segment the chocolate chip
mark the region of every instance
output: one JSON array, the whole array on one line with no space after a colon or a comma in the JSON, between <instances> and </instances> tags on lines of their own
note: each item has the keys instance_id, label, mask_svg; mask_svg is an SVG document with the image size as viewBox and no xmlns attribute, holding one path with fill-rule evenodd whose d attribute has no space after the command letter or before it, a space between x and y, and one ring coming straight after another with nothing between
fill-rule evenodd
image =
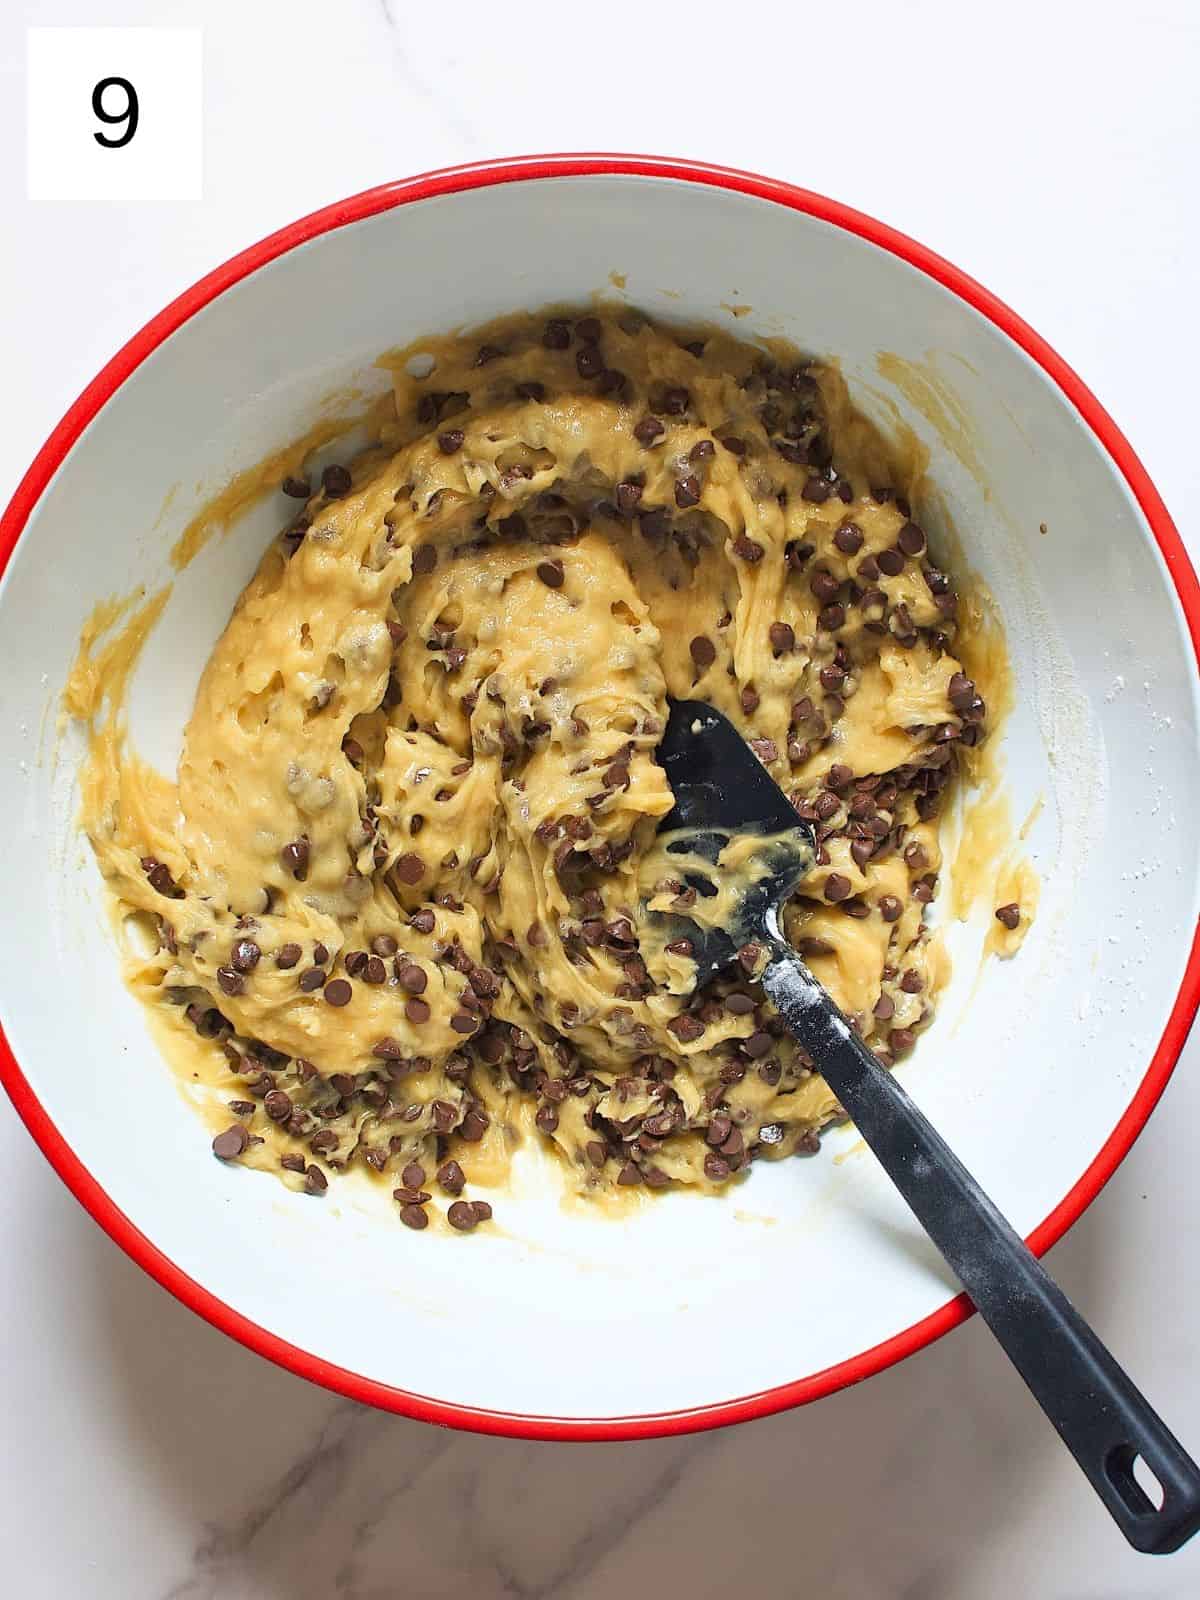
<instances>
[{"instance_id":1,"label":"chocolate chip","mask_svg":"<svg viewBox=\"0 0 1200 1600\"><path fill-rule=\"evenodd\" d=\"M770 644L776 655L792 652L795 646L795 635L793 627L785 622L777 621L770 625L768 632Z\"/></svg>"},{"instance_id":2,"label":"chocolate chip","mask_svg":"<svg viewBox=\"0 0 1200 1600\"><path fill-rule=\"evenodd\" d=\"M892 1029L887 1040L892 1053L897 1055L906 1053L914 1047L916 1040L914 1032L908 1028Z\"/></svg>"},{"instance_id":3,"label":"chocolate chip","mask_svg":"<svg viewBox=\"0 0 1200 1600\"><path fill-rule=\"evenodd\" d=\"M706 1155L704 1162L704 1173L711 1181L722 1182L730 1177L732 1169L729 1163L719 1155L714 1152Z\"/></svg>"},{"instance_id":4,"label":"chocolate chip","mask_svg":"<svg viewBox=\"0 0 1200 1600\"><path fill-rule=\"evenodd\" d=\"M564 570L563 563L558 560L541 562L536 569L538 578L548 587L555 589L562 588L564 581Z\"/></svg>"},{"instance_id":5,"label":"chocolate chip","mask_svg":"<svg viewBox=\"0 0 1200 1600\"><path fill-rule=\"evenodd\" d=\"M873 1014L876 1019L882 1021L890 1020L894 1014L895 1008L894 1002L889 995L881 993L873 1008Z\"/></svg>"},{"instance_id":6,"label":"chocolate chip","mask_svg":"<svg viewBox=\"0 0 1200 1600\"><path fill-rule=\"evenodd\" d=\"M628 1162L622 1166L617 1178L617 1183L622 1186L634 1186L640 1184L642 1175L640 1170L634 1162Z\"/></svg>"},{"instance_id":7,"label":"chocolate chip","mask_svg":"<svg viewBox=\"0 0 1200 1600\"><path fill-rule=\"evenodd\" d=\"M266 1113L271 1120L277 1122L284 1122L292 1115L293 1105L291 1098L284 1090L274 1089L267 1093L263 1102Z\"/></svg>"},{"instance_id":8,"label":"chocolate chip","mask_svg":"<svg viewBox=\"0 0 1200 1600\"><path fill-rule=\"evenodd\" d=\"M688 1013L683 1013L669 1020L667 1027L681 1043L691 1042L702 1036L705 1031L705 1025L699 1018Z\"/></svg>"},{"instance_id":9,"label":"chocolate chip","mask_svg":"<svg viewBox=\"0 0 1200 1600\"><path fill-rule=\"evenodd\" d=\"M1020 921L1020 909L1019 904L1014 902L1006 904L997 908L994 913L996 918L1009 931L1016 929Z\"/></svg>"},{"instance_id":10,"label":"chocolate chip","mask_svg":"<svg viewBox=\"0 0 1200 1600\"><path fill-rule=\"evenodd\" d=\"M849 556L856 554L861 548L864 541L863 529L851 521L844 523L835 531L833 541L837 549L842 553Z\"/></svg>"},{"instance_id":11,"label":"chocolate chip","mask_svg":"<svg viewBox=\"0 0 1200 1600\"><path fill-rule=\"evenodd\" d=\"M733 553L746 562L753 564L761 560L764 554L764 547L756 541L743 532L732 543Z\"/></svg>"},{"instance_id":12,"label":"chocolate chip","mask_svg":"<svg viewBox=\"0 0 1200 1600\"><path fill-rule=\"evenodd\" d=\"M283 478L280 487L282 492L289 497L299 499L308 499L312 492L309 480L289 475Z\"/></svg>"},{"instance_id":13,"label":"chocolate chip","mask_svg":"<svg viewBox=\"0 0 1200 1600\"><path fill-rule=\"evenodd\" d=\"M343 466L339 464L331 464L322 471L322 486L328 498L340 498L348 493L352 485L351 473Z\"/></svg>"},{"instance_id":14,"label":"chocolate chip","mask_svg":"<svg viewBox=\"0 0 1200 1600\"><path fill-rule=\"evenodd\" d=\"M615 491L615 502L618 510L622 516L628 517L632 516L642 497L644 487L641 483L631 480L625 480L617 484Z\"/></svg>"},{"instance_id":15,"label":"chocolate chip","mask_svg":"<svg viewBox=\"0 0 1200 1600\"><path fill-rule=\"evenodd\" d=\"M650 447L665 434L665 426L659 418L652 416L645 416L633 428L634 438L644 447Z\"/></svg>"},{"instance_id":16,"label":"chocolate chip","mask_svg":"<svg viewBox=\"0 0 1200 1600\"><path fill-rule=\"evenodd\" d=\"M431 1009L428 1003L421 999L413 997L405 1001L405 1015L410 1022L417 1025L423 1024L431 1018Z\"/></svg>"},{"instance_id":17,"label":"chocolate chip","mask_svg":"<svg viewBox=\"0 0 1200 1600\"><path fill-rule=\"evenodd\" d=\"M281 856L284 867L299 881L303 881L306 876L310 857L310 844L306 836L302 836L284 845Z\"/></svg>"},{"instance_id":18,"label":"chocolate chip","mask_svg":"<svg viewBox=\"0 0 1200 1600\"><path fill-rule=\"evenodd\" d=\"M825 569L817 567L810 573L809 584L810 590L822 605L832 602L840 592L842 582Z\"/></svg>"},{"instance_id":19,"label":"chocolate chip","mask_svg":"<svg viewBox=\"0 0 1200 1600\"><path fill-rule=\"evenodd\" d=\"M450 1018L450 1026L455 1032L465 1035L469 1035L475 1032L479 1026L479 1020L464 1012L457 1012Z\"/></svg>"},{"instance_id":20,"label":"chocolate chip","mask_svg":"<svg viewBox=\"0 0 1200 1600\"><path fill-rule=\"evenodd\" d=\"M244 1152L250 1143L250 1137L244 1126L239 1123L232 1125L217 1135L212 1142L213 1154L223 1161L233 1161Z\"/></svg>"},{"instance_id":21,"label":"chocolate chip","mask_svg":"<svg viewBox=\"0 0 1200 1600\"><path fill-rule=\"evenodd\" d=\"M575 332L582 342L595 343L599 341L603 331L601 322L596 318L591 316L580 319L575 325Z\"/></svg>"},{"instance_id":22,"label":"chocolate chip","mask_svg":"<svg viewBox=\"0 0 1200 1600\"><path fill-rule=\"evenodd\" d=\"M906 556L913 557L920 555L925 550L926 540L923 531L915 522L908 521L901 528L897 537L897 543L900 549Z\"/></svg>"},{"instance_id":23,"label":"chocolate chip","mask_svg":"<svg viewBox=\"0 0 1200 1600\"><path fill-rule=\"evenodd\" d=\"M801 491L801 497L810 503L819 504L827 501L831 492L831 485L823 478L811 476L806 481Z\"/></svg>"},{"instance_id":24,"label":"chocolate chip","mask_svg":"<svg viewBox=\"0 0 1200 1600\"><path fill-rule=\"evenodd\" d=\"M428 1214L422 1205L411 1201L401 1205L399 1216L404 1225L415 1231L420 1231L426 1228L429 1222Z\"/></svg>"},{"instance_id":25,"label":"chocolate chip","mask_svg":"<svg viewBox=\"0 0 1200 1600\"><path fill-rule=\"evenodd\" d=\"M547 1135L553 1134L559 1126L559 1113L553 1104L544 1104L538 1108L535 1118L535 1122L538 1128Z\"/></svg>"},{"instance_id":26,"label":"chocolate chip","mask_svg":"<svg viewBox=\"0 0 1200 1600\"><path fill-rule=\"evenodd\" d=\"M462 448L465 436L462 429L451 429L439 434L437 442L441 453L448 455L452 455Z\"/></svg>"},{"instance_id":27,"label":"chocolate chip","mask_svg":"<svg viewBox=\"0 0 1200 1600\"><path fill-rule=\"evenodd\" d=\"M428 934L432 932L435 926L435 916L431 909L420 909L414 913L410 919L409 924L414 930L422 934Z\"/></svg>"},{"instance_id":28,"label":"chocolate chip","mask_svg":"<svg viewBox=\"0 0 1200 1600\"><path fill-rule=\"evenodd\" d=\"M850 896L852 889L851 881L843 875L836 873L831 873L826 880L824 891L825 898L830 902L835 903L846 900Z\"/></svg>"},{"instance_id":29,"label":"chocolate chip","mask_svg":"<svg viewBox=\"0 0 1200 1600\"><path fill-rule=\"evenodd\" d=\"M752 943L748 943L739 948L737 955L738 961L744 971L750 974L755 972L762 954L761 948L757 945Z\"/></svg>"},{"instance_id":30,"label":"chocolate chip","mask_svg":"<svg viewBox=\"0 0 1200 1600\"><path fill-rule=\"evenodd\" d=\"M243 974L248 973L256 967L261 957L261 949L255 941L247 939L236 942L231 953L231 964L236 971Z\"/></svg>"},{"instance_id":31,"label":"chocolate chip","mask_svg":"<svg viewBox=\"0 0 1200 1600\"><path fill-rule=\"evenodd\" d=\"M474 1106L466 1113L459 1130L460 1136L468 1142L480 1142L490 1123L490 1119L480 1106Z\"/></svg>"},{"instance_id":32,"label":"chocolate chip","mask_svg":"<svg viewBox=\"0 0 1200 1600\"><path fill-rule=\"evenodd\" d=\"M589 345L585 344L576 351L576 367L580 377L585 379L591 379L600 375L604 369L604 361L602 353L596 345Z\"/></svg>"},{"instance_id":33,"label":"chocolate chip","mask_svg":"<svg viewBox=\"0 0 1200 1600\"><path fill-rule=\"evenodd\" d=\"M331 1006L342 1007L349 1003L353 995L352 985L346 980L341 978L335 978L326 984L324 990L324 998Z\"/></svg>"},{"instance_id":34,"label":"chocolate chip","mask_svg":"<svg viewBox=\"0 0 1200 1600\"><path fill-rule=\"evenodd\" d=\"M947 685L947 697L951 706L960 713L970 709L976 697L976 685L964 672L958 671L951 675Z\"/></svg>"},{"instance_id":35,"label":"chocolate chip","mask_svg":"<svg viewBox=\"0 0 1200 1600\"><path fill-rule=\"evenodd\" d=\"M715 445L711 439L701 439L690 449L688 458L691 462L696 462L713 457L715 453Z\"/></svg>"},{"instance_id":36,"label":"chocolate chip","mask_svg":"<svg viewBox=\"0 0 1200 1600\"><path fill-rule=\"evenodd\" d=\"M755 1008L755 1002L751 996L739 991L734 991L727 995L724 1000L725 1009L732 1015L747 1015L753 1012Z\"/></svg>"},{"instance_id":37,"label":"chocolate chip","mask_svg":"<svg viewBox=\"0 0 1200 1600\"><path fill-rule=\"evenodd\" d=\"M692 659L697 667L704 669L712 665L716 658L716 649L711 639L704 635L698 635L692 638L689 648Z\"/></svg>"},{"instance_id":38,"label":"chocolate chip","mask_svg":"<svg viewBox=\"0 0 1200 1600\"><path fill-rule=\"evenodd\" d=\"M690 402L690 395L686 388L675 386L669 386L662 391L658 407L667 415L683 415L686 411Z\"/></svg>"},{"instance_id":39,"label":"chocolate chip","mask_svg":"<svg viewBox=\"0 0 1200 1600\"><path fill-rule=\"evenodd\" d=\"M244 978L231 966L222 966L217 969L216 975L218 984L223 993L229 996L239 995L244 990Z\"/></svg>"},{"instance_id":40,"label":"chocolate chip","mask_svg":"<svg viewBox=\"0 0 1200 1600\"><path fill-rule=\"evenodd\" d=\"M362 975L365 982L372 985L381 985L386 981L387 971L384 961L378 956L372 955L366 962Z\"/></svg>"},{"instance_id":41,"label":"chocolate chip","mask_svg":"<svg viewBox=\"0 0 1200 1600\"><path fill-rule=\"evenodd\" d=\"M699 480L693 475L687 475L675 483L674 496L677 505L684 510L700 503L701 491Z\"/></svg>"},{"instance_id":42,"label":"chocolate chip","mask_svg":"<svg viewBox=\"0 0 1200 1600\"><path fill-rule=\"evenodd\" d=\"M890 548L879 552L876 557L876 561L881 572L890 577L897 576L903 571L905 564L905 557L900 550Z\"/></svg>"},{"instance_id":43,"label":"chocolate chip","mask_svg":"<svg viewBox=\"0 0 1200 1600\"><path fill-rule=\"evenodd\" d=\"M439 1167L437 1173L437 1181L444 1192L453 1195L460 1195L465 1185L465 1175L457 1160L448 1160Z\"/></svg>"},{"instance_id":44,"label":"chocolate chip","mask_svg":"<svg viewBox=\"0 0 1200 1600\"><path fill-rule=\"evenodd\" d=\"M746 441L738 436L730 435L721 436L719 440L725 449L740 457L745 455L747 451Z\"/></svg>"},{"instance_id":45,"label":"chocolate chip","mask_svg":"<svg viewBox=\"0 0 1200 1600\"><path fill-rule=\"evenodd\" d=\"M732 1129L732 1120L725 1112L718 1112L712 1117L708 1126L705 1131L705 1140L709 1146L718 1147L727 1139Z\"/></svg>"},{"instance_id":46,"label":"chocolate chip","mask_svg":"<svg viewBox=\"0 0 1200 1600\"><path fill-rule=\"evenodd\" d=\"M547 322L542 335L542 343L545 348L555 350L564 350L568 348L571 342L571 333L568 323L561 319L552 319Z\"/></svg>"},{"instance_id":47,"label":"chocolate chip","mask_svg":"<svg viewBox=\"0 0 1200 1600\"><path fill-rule=\"evenodd\" d=\"M818 618L818 626L825 631L836 631L844 625L846 615L844 607L839 603L834 603L824 607L820 612Z\"/></svg>"},{"instance_id":48,"label":"chocolate chip","mask_svg":"<svg viewBox=\"0 0 1200 1600\"><path fill-rule=\"evenodd\" d=\"M429 574L436 568L438 556L435 546L429 543L423 543L415 548L412 553L412 572L414 576Z\"/></svg>"},{"instance_id":49,"label":"chocolate chip","mask_svg":"<svg viewBox=\"0 0 1200 1600\"><path fill-rule=\"evenodd\" d=\"M903 910L902 902L896 897L892 895L883 895L878 902L878 909L883 920L887 923L894 923L901 917Z\"/></svg>"},{"instance_id":50,"label":"chocolate chip","mask_svg":"<svg viewBox=\"0 0 1200 1600\"><path fill-rule=\"evenodd\" d=\"M397 977L400 984L407 992L413 995L419 995L425 992L428 981L427 975L423 968L413 962L408 962L398 967Z\"/></svg>"},{"instance_id":51,"label":"chocolate chip","mask_svg":"<svg viewBox=\"0 0 1200 1600\"><path fill-rule=\"evenodd\" d=\"M460 1231L471 1231L480 1219L473 1203L459 1200L451 1204L446 1213L447 1220L451 1226Z\"/></svg>"},{"instance_id":52,"label":"chocolate chip","mask_svg":"<svg viewBox=\"0 0 1200 1600\"><path fill-rule=\"evenodd\" d=\"M407 852L398 857L392 870L402 883L412 886L419 882L426 872L426 863L420 855L412 852Z\"/></svg>"}]
</instances>

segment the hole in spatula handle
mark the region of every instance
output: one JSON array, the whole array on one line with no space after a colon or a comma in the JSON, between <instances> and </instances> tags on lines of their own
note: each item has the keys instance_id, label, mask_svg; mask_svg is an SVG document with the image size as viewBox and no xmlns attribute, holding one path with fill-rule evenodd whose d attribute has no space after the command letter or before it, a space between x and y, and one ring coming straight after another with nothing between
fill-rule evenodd
<instances>
[{"instance_id":1,"label":"hole in spatula handle","mask_svg":"<svg viewBox=\"0 0 1200 1600\"><path fill-rule=\"evenodd\" d=\"M1153 1514L1162 1510L1166 1497L1165 1489L1143 1456L1132 1445L1122 1444L1111 1451L1105 1463L1105 1468L1109 1481L1121 1496L1128 1510L1135 1515Z\"/></svg>"}]
</instances>

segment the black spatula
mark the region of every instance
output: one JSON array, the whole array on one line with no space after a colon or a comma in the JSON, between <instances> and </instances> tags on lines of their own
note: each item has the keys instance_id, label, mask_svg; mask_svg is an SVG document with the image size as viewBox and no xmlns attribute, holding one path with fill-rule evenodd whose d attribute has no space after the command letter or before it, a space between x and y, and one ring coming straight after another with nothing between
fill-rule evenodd
<instances>
[{"instance_id":1,"label":"black spatula","mask_svg":"<svg viewBox=\"0 0 1200 1600\"><path fill-rule=\"evenodd\" d=\"M739 947L751 940L768 956L759 981L791 1032L808 1053L897 1188L960 1281L1131 1545L1142 1552L1165 1553L1177 1549L1200 1528L1200 1470L997 1209L894 1078L884 1069L781 934L780 909L813 859L813 835L730 722L700 702L673 702L659 752L676 804L659 829L677 846L713 863L731 837L748 833L769 839L762 874L739 900L732 934L697 921L685 923L702 983L734 958ZM1163 1496L1157 1505L1133 1475L1139 1457L1157 1480Z\"/></svg>"}]
</instances>

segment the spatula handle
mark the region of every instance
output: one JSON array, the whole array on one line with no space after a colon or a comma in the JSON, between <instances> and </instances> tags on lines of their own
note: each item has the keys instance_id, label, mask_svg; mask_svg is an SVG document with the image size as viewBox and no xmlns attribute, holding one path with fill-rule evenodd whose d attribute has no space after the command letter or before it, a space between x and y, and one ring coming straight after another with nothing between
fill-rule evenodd
<instances>
[{"instance_id":1,"label":"spatula handle","mask_svg":"<svg viewBox=\"0 0 1200 1600\"><path fill-rule=\"evenodd\" d=\"M1177 1549L1200 1528L1200 1470L1002 1215L891 1074L881 1066L791 947L779 942L761 979L765 990L967 1292L1131 1545L1141 1552L1166 1553ZM1139 1456L1161 1485L1162 1503L1157 1506L1132 1474Z\"/></svg>"}]
</instances>

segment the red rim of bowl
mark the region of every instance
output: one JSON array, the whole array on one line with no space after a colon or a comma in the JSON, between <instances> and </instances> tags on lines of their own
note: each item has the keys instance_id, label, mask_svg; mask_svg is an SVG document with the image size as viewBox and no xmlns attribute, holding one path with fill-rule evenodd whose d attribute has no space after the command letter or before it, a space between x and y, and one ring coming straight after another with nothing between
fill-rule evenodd
<instances>
[{"instance_id":1,"label":"red rim of bowl","mask_svg":"<svg viewBox=\"0 0 1200 1600\"><path fill-rule=\"evenodd\" d=\"M1152 529L1184 613L1200 665L1200 588L1178 532L1150 478L1120 430L1071 368L1015 313L967 275L919 243L862 213L816 193L738 170L671 159L596 153L531 156L443 169L364 191L306 216L244 250L185 291L132 337L92 381L59 422L25 474L0 522L0 577L38 500L83 430L125 380L173 332L229 287L313 237L414 201L516 181L595 175L664 178L705 185L775 202L855 234L931 277L998 327L1044 371L1082 417L1121 474ZM0 1080L41 1150L74 1195L115 1242L168 1291L223 1332L290 1371L350 1398L424 1421L492 1434L553 1440L613 1440L681 1434L754 1419L820 1398L869 1377L933 1342L973 1313L963 1294L890 1338L826 1369L780 1386L707 1406L663 1413L589 1419L506 1413L454 1404L383 1384L323 1360L260 1327L217 1298L173 1263L121 1212L67 1144L33 1092L0 1029ZM1200 1002L1200 931L1198 927L1174 1005L1153 1057L1132 1101L1094 1160L1061 1202L1027 1239L1040 1256L1080 1217L1126 1155L1166 1086Z\"/></svg>"}]
</instances>

